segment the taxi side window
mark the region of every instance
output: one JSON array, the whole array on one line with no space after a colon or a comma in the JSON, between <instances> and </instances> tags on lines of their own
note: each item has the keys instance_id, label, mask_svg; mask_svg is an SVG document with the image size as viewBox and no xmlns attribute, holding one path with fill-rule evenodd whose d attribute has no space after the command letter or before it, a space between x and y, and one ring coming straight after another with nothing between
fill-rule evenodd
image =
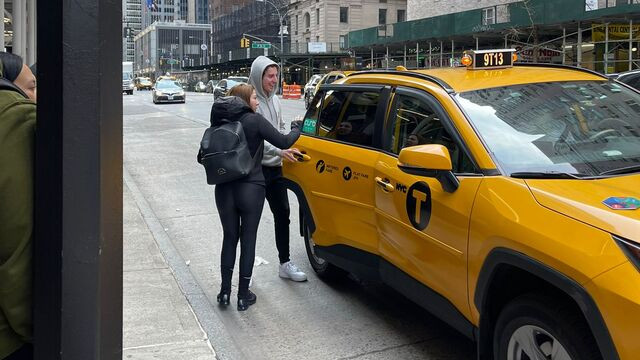
<instances>
[{"instance_id":1,"label":"taxi side window","mask_svg":"<svg viewBox=\"0 0 640 360\"><path fill-rule=\"evenodd\" d=\"M451 158L453 171L459 173L469 173L474 172L474 166L468 157L455 141L443 124L437 113L428 102L416 97L400 93L396 95L396 102L397 106L395 114L391 114L389 120L391 123L386 127L390 130L391 141L387 141L387 150L395 154L399 154L400 150L405 147L426 144L441 144L448 148Z\"/></svg>"},{"instance_id":2,"label":"taxi side window","mask_svg":"<svg viewBox=\"0 0 640 360\"><path fill-rule=\"evenodd\" d=\"M381 93L362 91L328 91L324 96L323 103L319 119L318 135L324 137L364 146L373 146L373 140L376 112Z\"/></svg>"}]
</instances>

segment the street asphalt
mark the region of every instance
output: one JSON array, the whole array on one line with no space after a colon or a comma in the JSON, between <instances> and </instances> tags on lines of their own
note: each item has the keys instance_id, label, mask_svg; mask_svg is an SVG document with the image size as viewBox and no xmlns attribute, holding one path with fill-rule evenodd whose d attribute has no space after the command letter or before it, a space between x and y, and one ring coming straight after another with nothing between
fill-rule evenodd
<instances>
[{"instance_id":1,"label":"street asphalt","mask_svg":"<svg viewBox=\"0 0 640 360\"><path fill-rule=\"evenodd\" d=\"M212 99L210 94L188 93L186 104L152 104L150 91L136 91L133 96L123 95L124 117L124 297L123 359L186 359L190 360L303 359L475 359L475 345L457 332L393 290L381 284L365 282L350 277L326 283L315 276L307 260L303 239L298 232L298 208L295 196L290 192L291 214L291 259L310 277L307 282L297 283L279 278L272 216L266 203L259 229L252 289L258 296L258 302L243 313L235 308L237 276L234 272L232 303L228 308L220 308L215 300L220 285L219 264L222 230L215 206L213 187L207 185L203 168L196 161L196 154L203 131L208 125ZM303 100L283 100L283 114L287 122L304 113Z\"/></svg>"}]
</instances>

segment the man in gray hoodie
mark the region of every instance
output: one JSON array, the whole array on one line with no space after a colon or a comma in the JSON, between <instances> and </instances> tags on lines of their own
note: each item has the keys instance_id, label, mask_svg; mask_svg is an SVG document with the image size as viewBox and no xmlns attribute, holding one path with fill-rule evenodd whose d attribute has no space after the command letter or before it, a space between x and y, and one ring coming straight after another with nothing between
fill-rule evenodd
<instances>
[{"instance_id":1,"label":"man in gray hoodie","mask_svg":"<svg viewBox=\"0 0 640 360\"><path fill-rule=\"evenodd\" d=\"M306 274L290 261L289 254L289 237L290 211L287 190L283 180L282 171L282 162L283 158L289 161L296 162L294 155L301 155L299 151L293 148L282 150L265 141L263 158L262 163L266 186L266 197L274 218L276 245L280 261L279 276L296 281L303 281L307 279ZM249 77L249 83L254 86L259 102L257 112L263 116L278 130L284 133L285 129L279 98L275 95L278 89L279 67L276 63L264 56L259 56L253 61Z\"/></svg>"}]
</instances>

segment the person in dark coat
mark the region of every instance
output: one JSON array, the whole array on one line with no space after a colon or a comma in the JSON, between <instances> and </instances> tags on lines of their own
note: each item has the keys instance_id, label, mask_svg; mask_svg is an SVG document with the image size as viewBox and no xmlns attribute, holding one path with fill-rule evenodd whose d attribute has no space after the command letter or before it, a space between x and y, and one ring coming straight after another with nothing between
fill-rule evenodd
<instances>
[{"instance_id":1,"label":"person in dark coat","mask_svg":"<svg viewBox=\"0 0 640 360\"><path fill-rule=\"evenodd\" d=\"M258 105L255 89L251 85L239 84L231 89L229 96L217 98L211 109L211 127L219 126L230 120L238 121L242 124L250 152L256 163L247 177L216 185L215 192L215 200L223 229L223 241L221 255L221 290L217 297L219 303L225 305L229 304L232 276L235 263L237 243L239 239L241 248L239 272L238 310L243 311L256 302L256 295L248 289L254 263L257 231L265 199L265 180L262 170L261 162L263 154L262 150L264 140L281 149L286 149L292 146L300 135L299 128L295 128L287 135L280 134L263 116L254 112Z\"/></svg>"},{"instance_id":2,"label":"person in dark coat","mask_svg":"<svg viewBox=\"0 0 640 360\"><path fill-rule=\"evenodd\" d=\"M18 360L32 358L32 326L31 309L33 225L34 147L36 119L36 84L34 75L19 56L0 51L0 359Z\"/></svg>"}]
</instances>

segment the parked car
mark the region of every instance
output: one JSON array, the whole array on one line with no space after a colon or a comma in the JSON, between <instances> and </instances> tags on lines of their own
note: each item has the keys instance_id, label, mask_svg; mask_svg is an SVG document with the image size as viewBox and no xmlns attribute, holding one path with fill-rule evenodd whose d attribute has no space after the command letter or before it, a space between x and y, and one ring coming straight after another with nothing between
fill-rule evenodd
<instances>
[{"instance_id":1,"label":"parked car","mask_svg":"<svg viewBox=\"0 0 640 360\"><path fill-rule=\"evenodd\" d=\"M616 74L609 75L610 77L615 79L628 85L640 91L640 70L634 70Z\"/></svg>"},{"instance_id":2,"label":"parked car","mask_svg":"<svg viewBox=\"0 0 640 360\"><path fill-rule=\"evenodd\" d=\"M201 81L200 81L196 83L194 87L195 92L205 92L206 90L206 85Z\"/></svg>"},{"instance_id":3,"label":"parked car","mask_svg":"<svg viewBox=\"0 0 640 360\"><path fill-rule=\"evenodd\" d=\"M512 50L481 50L464 56L467 67L414 70L362 71L319 89L305 115L301 135L295 146L303 153L298 162L283 163L284 184L296 194L300 205L300 227L311 266L320 277L328 280L351 271L360 279L372 279L386 283L478 343L479 359L639 359L640 349L637 338L640 329L640 93L590 70L556 65L511 65L514 58Z\"/></svg>"},{"instance_id":4,"label":"parked car","mask_svg":"<svg viewBox=\"0 0 640 360\"><path fill-rule=\"evenodd\" d=\"M209 80L206 85L206 92L209 93L213 93L213 91L214 87L218 84L219 80Z\"/></svg>"},{"instance_id":5,"label":"parked car","mask_svg":"<svg viewBox=\"0 0 640 360\"><path fill-rule=\"evenodd\" d=\"M184 90L179 82L174 80L167 80L161 80L156 82L155 86L152 92L153 103L170 102L178 102L185 103L186 99L186 95Z\"/></svg>"},{"instance_id":6,"label":"parked car","mask_svg":"<svg viewBox=\"0 0 640 360\"><path fill-rule=\"evenodd\" d=\"M313 93L316 86L322 77L322 75L318 74L314 74L309 80L306 84L303 89L304 93L305 108L308 108L310 102L313 97Z\"/></svg>"},{"instance_id":7,"label":"parked car","mask_svg":"<svg viewBox=\"0 0 640 360\"><path fill-rule=\"evenodd\" d=\"M213 93L213 97L214 99L220 96L225 96L230 89L234 86L240 83L248 83L248 77L230 77L220 81L214 88Z\"/></svg>"},{"instance_id":8,"label":"parked car","mask_svg":"<svg viewBox=\"0 0 640 360\"><path fill-rule=\"evenodd\" d=\"M153 84L149 77L137 77L135 81L135 86L137 90L150 90L153 88Z\"/></svg>"}]
</instances>

